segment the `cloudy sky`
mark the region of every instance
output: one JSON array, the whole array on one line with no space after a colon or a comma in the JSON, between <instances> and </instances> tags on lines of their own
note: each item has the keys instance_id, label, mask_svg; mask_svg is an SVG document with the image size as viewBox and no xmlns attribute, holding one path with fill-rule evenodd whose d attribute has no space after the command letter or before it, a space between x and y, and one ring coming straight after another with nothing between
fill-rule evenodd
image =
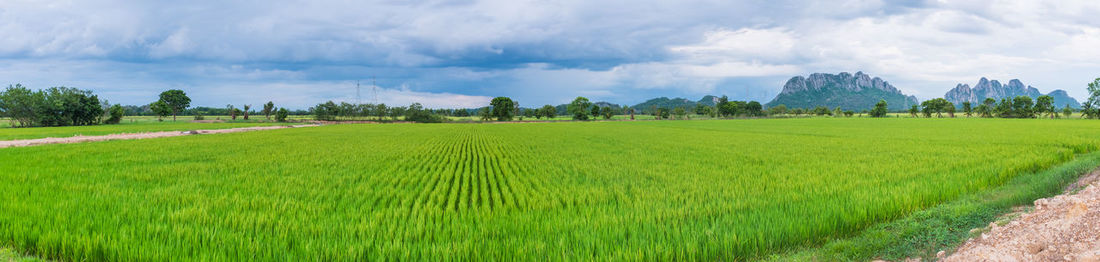
<instances>
[{"instance_id":1,"label":"cloudy sky","mask_svg":"<svg viewBox=\"0 0 1100 262\"><path fill-rule=\"evenodd\" d=\"M67 86L93 90L113 103L144 104L154 100L159 91L181 88L193 97L193 105L260 104L269 100L295 109L329 100L355 102L355 81L363 83L362 102L375 101L369 87L373 76L378 87L377 101L392 104L406 104L416 101L431 107L475 107L485 105L491 96L511 96L525 106L565 103L577 96L631 105L658 96L698 98L707 94L726 94L735 99L769 101L791 76L820 72L860 71L884 78L908 94L924 99L941 96L957 83L973 84L982 76L1006 81L1015 77L1044 91L1063 88L1080 100L1084 97L1086 83L1100 76L1100 0L917 1L693 0L557 0L351 1L307 0L221 1L4 0L0 2L0 79L5 85L19 83L32 87Z\"/></svg>"}]
</instances>

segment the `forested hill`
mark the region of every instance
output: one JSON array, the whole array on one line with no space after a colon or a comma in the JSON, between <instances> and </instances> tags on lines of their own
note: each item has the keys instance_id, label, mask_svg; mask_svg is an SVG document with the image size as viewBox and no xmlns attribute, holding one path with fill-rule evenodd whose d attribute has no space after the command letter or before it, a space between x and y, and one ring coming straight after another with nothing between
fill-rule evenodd
<instances>
[{"instance_id":1,"label":"forested hill","mask_svg":"<svg viewBox=\"0 0 1100 262\"><path fill-rule=\"evenodd\" d=\"M906 95L892 85L878 77L873 78L861 72L853 74L843 72L838 74L815 73L807 77L797 76L788 80L780 94L765 106L769 107L783 105L789 108L812 108L820 106L831 108L839 107L845 110L868 110L881 100L887 100L889 110L896 111L903 110L919 103L916 97Z\"/></svg>"}]
</instances>

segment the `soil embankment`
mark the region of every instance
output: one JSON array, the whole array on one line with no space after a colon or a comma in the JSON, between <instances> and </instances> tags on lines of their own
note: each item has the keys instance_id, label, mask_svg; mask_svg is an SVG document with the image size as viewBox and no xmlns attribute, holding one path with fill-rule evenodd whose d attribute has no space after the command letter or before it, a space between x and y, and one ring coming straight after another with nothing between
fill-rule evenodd
<instances>
[{"instance_id":1,"label":"soil embankment","mask_svg":"<svg viewBox=\"0 0 1100 262\"><path fill-rule=\"evenodd\" d=\"M1018 218L1002 226L992 222L987 232L966 242L952 255L944 261L1100 261L1100 169L1086 176L1068 188L1066 193L1054 197L1036 200L1032 211L1020 214Z\"/></svg>"}]
</instances>

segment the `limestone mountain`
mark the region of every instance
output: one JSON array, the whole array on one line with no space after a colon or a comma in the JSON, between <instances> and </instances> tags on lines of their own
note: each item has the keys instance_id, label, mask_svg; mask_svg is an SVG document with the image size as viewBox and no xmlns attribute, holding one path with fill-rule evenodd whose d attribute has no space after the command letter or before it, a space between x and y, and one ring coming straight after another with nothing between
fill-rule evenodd
<instances>
[{"instance_id":1,"label":"limestone mountain","mask_svg":"<svg viewBox=\"0 0 1100 262\"><path fill-rule=\"evenodd\" d=\"M819 106L824 106L830 108L840 107L846 110L863 110L873 108L875 104L881 100L886 100L889 109L893 111L904 110L919 103L916 97L906 95L886 81L878 77L871 77L861 72L853 74L842 72L838 74L813 73L807 77L796 76L787 81L779 95L765 105L769 107L780 105L784 105L789 108L813 108Z\"/></svg>"},{"instance_id":2,"label":"limestone mountain","mask_svg":"<svg viewBox=\"0 0 1100 262\"><path fill-rule=\"evenodd\" d=\"M999 101L1003 98L1013 98L1017 96L1027 96L1035 99L1043 94L1037 88L1024 85L1019 79L1012 79L1007 84L1003 84L996 80L992 80L982 77L976 85L972 88L966 84L959 84L944 95L945 99L960 107L962 103L968 101L975 105L982 102L987 98L992 98ZM1054 98L1055 105L1060 108L1068 105L1073 108L1080 108L1080 104L1063 90L1055 90L1047 94Z\"/></svg>"}]
</instances>

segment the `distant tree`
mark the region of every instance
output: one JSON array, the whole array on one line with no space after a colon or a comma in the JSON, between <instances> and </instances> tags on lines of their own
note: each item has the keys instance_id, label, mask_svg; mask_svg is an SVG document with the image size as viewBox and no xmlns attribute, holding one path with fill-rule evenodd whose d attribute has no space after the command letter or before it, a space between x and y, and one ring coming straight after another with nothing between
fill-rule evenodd
<instances>
[{"instance_id":1,"label":"distant tree","mask_svg":"<svg viewBox=\"0 0 1100 262\"><path fill-rule=\"evenodd\" d=\"M1052 96L1042 95L1037 98L1034 106L1032 110L1037 116L1041 117L1046 113L1051 119L1055 119L1056 112Z\"/></svg>"},{"instance_id":2,"label":"distant tree","mask_svg":"<svg viewBox=\"0 0 1100 262\"><path fill-rule=\"evenodd\" d=\"M719 101L716 106L718 110L718 114L723 117L728 117L732 116L736 114L736 107L730 103L727 96L723 95L723 96L719 98Z\"/></svg>"},{"instance_id":3,"label":"distant tree","mask_svg":"<svg viewBox=\"0 0 1100 262\"><path fill-rule=\"evenodd\" d=\"M286 108L279 108L275 113L275 120L278 122L286 122L289 112Z\"/></svg>"},{"instance_id":4,"label":"distant tree","mask_svg":"<svg viewBox=\"0 0 1100 262\"><path fill-rule=\"evenodd\" d=\"M493 118L493 114L489 107L481 107L478 112L478 116L480 117L480 121L491 121Z\"/></svg>"},{"instance_id":5,"label":"distant tree","mask_svg":"<svg viewBox=\"0 0 1100 262\"><path fill-rule=\"evenodd\" d=\"M630 116L630 120L635 120L635 108L631 107L627 107L626 110L629 114Z\"/></svg>"},{"instance_id":6,"label":"distant tree","mask_svg":"<svg viewBox=\"0 0 1100 262\"><path fill-rule=\"evenodd\" d=\"M389 108L384 103L380 103L375 105L373 110L372 111L377 118L378 121L382 121L384 117L388 116Z\"/></svg>"},{"instance_id":7,"label":"distant tree","mask_svg":"<svg viewBox=\"0 0 1100 262\"><path fill-rule=\"evenodd\" d=\"M522 111L524 116L529 118L534 117L536 117L535 110L533 110L528 108L524 108Z\"/></svg>"},{"instance_id":8,"label":"distant tree","mask_svg":"<svg viewBox=\"0 0 1100 262\"><path fill-rule=\"evenodd\" d=\"M993 116L996 105L996 100L992 98L987 98L977 107L976 111L979 115L981 117L985 118L989 118Z\"/></svg>"},{"instance_id":9,"label":"distant tree","mask_svg":"<svg viewBox=\"0 0 1100 262\"><path fill-rule=\"evenodd\" d=\"M832 113L832 111L828 108L824 106L818 106L813 109L813 114L820 116L831 115Z\"/></svg>"},{"instance_id":10,"label":"distant tree","mask_svg":"<svg viewBox=\"0 0 1100 262\"><path fill-rule=\"evenodd\" d=\"M687 113L687 111L682 107L676 107L673 111L673 113L676 117L676 119L680 120L684 120Z\"/></svg>"},{"instance_id":11,"label":"distant tree","mask_svg":"<svg viewBox=\"0 0 1100 262\"><path fill-rule=\"evenodd\" d=\"M125 112L121 105L116 104L112 106L108 109L109 117L103 123L110 124L119 124Z\"/></svg>"},{"instance_id":12,"label":"distant tree","mask_svg":"<svg viewBox=\"0 0 1100 262\"><path fill-rule=\"evenodd\" d=\"M670 119L670 110L667 108L659 108L658 110L658 114L657 118L660 119Z\"/></svg>"},{"instance_id":13,"label":"distant tree","mask_svg":"<svg viewBox=\"0 0 1100 262\"><path fill-rule=\"evenodd\" d=\"M540 114L537 114L536 117L540 115L547 118L548 120L554 118L557 113L557 109L553 106L548 104L543 106L540 110Z\"/></svg>"},{"instance_id":14,"label":"distant tree","mask_svg":"<svg viewBox=\"0 0 1100 262\"><path fill-rule=\"evenodd\" d=\"M198 111L194 112L193 120L204 120L204 113L201 111Z\"/></svg>"},{"instance_id":15,"label":"distant tree","mask_svg":"<svg viewBox=\"0 0 1100 262\"><path fill-rule=\"evenodd\" d=\"M918 113L921 111L919 106L917 105L912 105L910 109L909 110L910 115L913 117L918 117Z\"/></svg>"},{"instance_id":16,"label":"distant tree","mask_svg":"<svg viewBox=\"0 0 1100 262\"><path fill-rule=\"evenodd\" d=\"M658 107L655 105L651 105L649 110L650 114L654 116L655 119L660 119L660 113Z\"/></svg>"},{"instance_id":17,"label":"distant tree","mask_svg":"<svg viewBox=\"0 0 1100 262\"><path fill-rule=\"evenodd\" d=\"M962 108L965 115L968 118L972 116L972 111L973 111L971 102L967 101L964 101L962 104Z\"/></svg>"},{"instance_id":18,"label":"distant tree","mask_svg":"<svg viewBox=\"0 0 1100 262\"><path fill-rule=\"evenodd\" d=\"M945 99L941 98L937 98L929 100L920 103L923 108L922 111L926 117L930 117L932 113L936 113L937 117L943 117L942 114L943 112L948 111L949 115L953 116L954 110L954 105Z\"/></svg>"},{"instance_id":19,"label":"distant tree","mask_svg":"<svg viewBox=\"0 0 1100 262\"><path fill-rule=\"evenodd\" d=\"M163 118L173 114L173 108L164 101L156 101L149 106L158 117L158 121L163 121Z\"/></svg>"},{"instance_id":20,"label":"distant tree","mask_svg":"<svg viewBox=\"0 0 1100 262\"><path fill-rule=\"evenodd\" d=\"M159 96L160 99L159 102L162 102L167 105L170 110L173 117L174 122L178 113L186 109L190 106L191 99L181 90L173 89L162 92Z\"/></svg>"},{"instance_id":21,"label":"distant tree","mask_svg":"<svg viewBox=\"0 0 1100 262\"><path fill-rule=\"evenodd\" d=\"M411 121L419 123L440 123L444 122L444 117L437 114L434 114L431 110L423 108L423 106L419 103L414 103L405 108L404 111L405 121Z\"/></svg>"},{"instance_id":22,"label":"distant tree","mask_svg":"<svg viewBox=\"0 0 1100 262\"><path fill-rule=\"evenodd\" d=\"M1000 102L994 107L993 112L999 117L1005 118L1009 118L1013 117L1013 101L1007 98L1002 98Z\"/></svg>"},{"instance_id":23,"label":"distant tree","mask_svg":"<svg viewBox=\"0 0 1100 262\"><path fill-rule=\"evenodd\" d=\"M855 113L855 112L851 110L846 110L848 111L844 111L843 114L847 117L852 117Z\"/></svg>"},{"instance_id":24,"label":"distant tree","mask_svg":"<svg viewBox=\"0 0 1100 262\"><path fill-rule=\"evenodd\" d=\"M705 115L705 111L707 107L706 105L701 103L697 103L694 108L694 113L700 115Z\"/></svg>"},{"instance_id":25,"label":"distant tree","mask_svg":"<svg viewBox=\"0 0 1100 262\"><path fill-rule=\"evenodd\" d=\"M263 105L262 113L266 116L264 117L268 120L272 119L270 117L270 115L274 112L275 108L273 103L274 102L270 101Z\"/></svg>"},{"instance_id":26,"label":"distant tree","mask_svg":"<svg viewBox=\"0 0 1100 262\"><path fill-rule=\"evenodd\" d=\"M590 114L589 108L593 105L587 98L583 97L576 97L567 107L568 112L573 115L573 120L588 120L589 112Z\"/></svg>"},{"instance_id":27,"label":"distant tree","mask_svg":"<svg viewBox=\"0 0 1100 262\"><path fill-rule=\"evenodd\" d=\"M313 115L316 120L325 121L329 121L336 120L337 114L338 116L339 106L332 101L328 101L328 102L320 104L316 106L309 108L309 112ZM237 110L230 105L231 111L235 111ZM235 120L235 112L233 116Z\"/></svg>"},{"instance_id":28,"label":"distant tree","mask_svg":"<svg viewBox=\"0 0 1100 262\"><path fill-rule=\"evenodd\" d=\"M835 107L831 114L835 117L839 117L843 116L843 111L839 106Z\"/></svg>"},{"instance_id":29,"label":"distant tree","mask_svg":"<svg viewBox=\"0 0 1100 262\"><path fill-rule=\"evenodd\" d=\"M750 116L752 117L756 117L764 115L763 114L763 108L761 104L759 102L755 101L750 101L745 104L744 109L745 113Z\"/></svg>"},{"instance_id":30,"label":"distant tree","mask_svg":"<svg viewBox=\"0 0 1100 262\"><path fill-rule=\"evenodd\" d=\"M1013 116L1020 118L1034 118L1034 112L1032 112L1033 106L1033 101L1031 97L1027 96L1017 96L1012 100L1013 107L1012 105Z\"/></svg>"},{"instance_id":31,"label":"distant tree","mask_svg":"<svg viewBox=\"0 0 1100 262\"><path fill-rule=\"evenodd\" d=\"M491 115L499 121L511 121L514 116L516 104L513 100L507 97L497 97L491 100L490 106L492 107Z\"/></svg>"},{"instance_id":32,"label":"distant tree","mask_svg":"<svg viewBox=\"0 0 1100 262\"><path fill-rule=\"evenodd\" d=\"M805 113L805 109L801 108L795 108L791 110L791 113L795 115L795 116L799 116Z\"/></svg>"},{"instance_id":33,"label":"distant tree","mask_svg":"<svg viewBox=\"0 0 1100 262\"><path fill-rule=\"evenodd\" d=\"M768 109L768 115L776 116L778 115L782 115L787 113L787 108L784 104L780 104L780 105L773 106L769 108Z\"/></svg>"},{"instance_id":34,"label":"distant tree","mask_svg":"<svg viewBox=\"0 0 1100 262\"><path fill-rule=\"evenodd\" d=\"M1082 111L1083 117L1090 118L1100 118L1100 78L1098 78L1088 85L1087 89L1089 96L1085 103L1082 104Z\"/></svg>"},{"instance_id":35,"label":"distant tree","mask_svg":"<svg viewBox=\"0 0 1100 262\"><path fill-rule=\"evenodd\" d=\"M249 115L251 107L251 105L243 105L243 119L245 120L249 120Z\"/></svg>"},{"instance_id":36,"label":"distant tree","mask_svg":"<svg viewBox=\"0 0 1100 262\"><path fill-rule=\"evenodd\" d=\"M1067 104L1063 109L1062 111L1063 117L1067 118L1071 117L1072 113L1073 113L1073 109Z\"/></svg>"},{"instance_id":37,"label":"distant tree","mask_svg":"<svg viewBox=\"0 0 1100 262\"><path fill-rule=\"evenodd\" d=\"M610 119L612 118L614 114L611 108L605 106L600 109L600 116L601 114L606 121L606 119Z\"/></svg>"},{"instance_id":38,"label":"distant tree","mask_svg":"<svg viewBox=\"0 0 1100 262\"><path fill-rule=\"evenodd\" d=\"M870 111L870 116L878 118L879 117L884 117L887 115L888 111L887 103L884 99L880 99L880 101L879 102L875 104L874 108ZM911 113L914 113L911 108Z\"/></svg>"},{"instance_id":39,"label":"distant tree","mask_svg":"<svg viewBox=\"0 0 1100 262\"><path fill-rule=\"evenodd\" d=\"M36 109L42 108L46 101L44 94L41 92L34 92L20 84L16 84L7 88L4 92L0 93L0 109L3 113L2 117L7 117L11 119L13 127L17 124L25 127L38 125L38 121Z\"/></svg>"},{"instance_id":40,"label":"distant tree","mask_svg":"<svg viewBox=\"0 0 1100 262\"><path fill-rule=\"evenodd\" d=\"M590 113L593 119L595 119L599 117L600 115L600 107L597 105L593 105L591 108Z\"/></svg>"}]
</instances>

